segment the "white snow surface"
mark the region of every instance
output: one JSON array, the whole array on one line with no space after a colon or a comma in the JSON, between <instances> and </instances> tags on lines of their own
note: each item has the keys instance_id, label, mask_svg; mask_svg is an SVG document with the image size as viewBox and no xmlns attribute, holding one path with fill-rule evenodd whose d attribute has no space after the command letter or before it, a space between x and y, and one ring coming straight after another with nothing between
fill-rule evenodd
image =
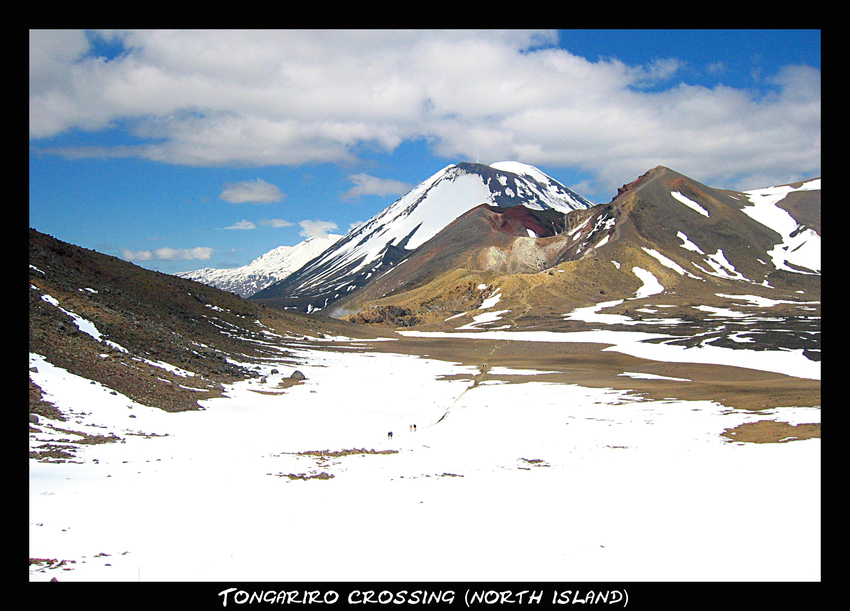
<instances>
[{"instance_id":1,"label":"white snow surface","mask_svg":"<svg viewBox=\"0 0 850 611\"><path fill-rule=\"evenodd\" d=\"M643 283L636 293L635 298L639 299L664 292L664 288L653 274L647 270L639 267L633 267L633 272Z\"/></svg>"},{"instance_id":2,"label":"white snow surface","mask_svg":"<svg viewBox=\"0 0 850 611\"><path fill-rule=\"evenodd\" d=\"M752 205L742 208L744 212L757 221L779 233L782 239L769 253L776 268L799 272L801 267L815 273L821 273L821 238L815 231L797 223L790 214L776 205L793 191L821 190L821 179L816 179L805 183L797 188L790 186L769 187L745 192ZM788 263L798 267L789 267Z\"/></svg>"},{"instance_id":3,"label":"white snow surface","mask_svg":"<svg viewBox=\"0 0 850 611\"><path fill-rule=\"evenodd\" d=\"M495 169L515 174L526 179L530 179L534 184L534 188L520 184L518 189L525 190L517 195L526 195L539 200L542 204L531 204L527 206L541 210L544 206L565 212L585 207L588 202L567 196L565 192L558 188L559 183L536 167L516 161L503 161L489 165Z\"/></svg>"},{"instance_id":4,"label":"white snow surface","mask_svg":"<svg viewBox=\"0 0 850 611\"><path fill-rule=\"evenodd\" d=\"M724 429L755 420L773 419L791 423L821 421L819 408L783 408L754 414L705 401L648 401L627 392L534 381L511 385L444 378L453 374L475 375L479 370L426 358L367 352L319 352L306 347L296 355L307 381L282 393L273 387L293 369L270 362L260 366L268 382L253 380L230 385L224 398L202 401L205 410L172 414L141 405L47 363L40 355L30 354L31 377L73 418L59 427L120 435L126 442L85 446L71 463L30 462L29 530L30 556L74 561L58 568L30 567L30 580L91 581L331 581L820 580L820 439L774 444L739 444L719 437ZM398 453L327 457L324 462L295 452L352 449L394 450ZM333 474L331 479L290 480L282 474Z\"/></svg>"},{"instance_id":5,"label":"white snow surface","mask_svg":"<svg viewBox=\"0 0 850 611\"><path fill-rule=\"evenodd\" d=\"M494 294L487 298L483 300L481 305L479 309L488 309L495 306L501 299L501 290L497 290Z\"/></svg>"},{"instance_id":6,"label":"white snow surface","mask_svg":"<svg viewBox=\"0 0 850 611\"><path fill-rule=\"evenodd\" d=\"M580 307L575 309L571 312L564 316L564 320L576 320L591 323L620 324L632 322L632 318L624 315L599 313L601 310L621 304L624 300L612 300L614 301L601 302L590 306Z\"/></svg>"},{"instance_id":7,"label":"white snow surface","mask_svg":"<svg viewBox=\"0 0 850 611\"><path fill-rule=\"evenodd\" d=\"M682 203L696 212L706 217L710 216L708 212L699 204L688 198L679 192L674 191L670 194L681 203Z\"/></svg>"}]
</instances>

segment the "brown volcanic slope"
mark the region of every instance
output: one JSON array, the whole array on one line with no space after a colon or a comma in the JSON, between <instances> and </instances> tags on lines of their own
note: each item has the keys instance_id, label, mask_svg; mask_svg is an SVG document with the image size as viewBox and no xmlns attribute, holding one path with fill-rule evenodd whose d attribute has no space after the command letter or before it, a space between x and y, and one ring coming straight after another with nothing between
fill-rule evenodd
<instances>
[{"instance_id":1,"label":"brown volcanic slope","mask_svg":"<svg viewBox=\"0 0 850 611\"><path fill-rule=\"evenodd\" d=\"M477 286L481 282L481 278L464 279L466 270L496 272L504 274L536 272L550 266L556 259L561 249L533 248L525 258L521 252L507 256L514 244L526 243L530 230L543 237L551 237L561 230L566 217L554 210L536 211L520 206L500 208L483 204L474 208L457 219L419 248L389 273L380 276L362 289L339 301L331 311L331 315L338 316L363 309L362 304L374 304L378 309L372 314L380 314L382 304L397 304L400 297L405 304L410 300L409 294L421 295L424 301L418 309L420 316L427 316L428 312L435 312L438 318L442 313L472 308L484 298ZM447 277L451 286L447 289L435 290L435 286L444 287ZM362 316L357 322L367 322Z\"/></svg>"},{"instance_id":2,"label":"brown volcanic slope","mask_svg":"<svg viewBox=\"0 0 850 611\"><path fill-rule=\"evenodd\" d=\"M630 329L652 318L678 319L677 323L661 330L656 322L652 330L704 341L720 320L705 307L728 308L731 300L720 295L751 295L790 302L762 308L748 303L747 312L776 320L762 324L757 336L763 348L783 345L819 351L820 274L793 273L775 269L767 252L781 240L779 236L741 211L748 202L742 194L710 188L669 169L659 166L623 187L611 203L543 220L533 210L509 216L484 206L473 209L439 233L396 268L340 302L333 314L352 320L421 328L454 328L469 321L484 299L499 292L500 300L493 309L508 310L494 326L558 330L587 328L585 323L563 319L574 308L622 300L604 312L630 316ZM787 206L798 221L819 228L819 191L797 193ZM650 271L664 288L664 293L638 299L634 296L643 283L634 268ZM739 276L730 278L716 272L710 259L720 250ZM699 203L709 214L708 218L675 199L673 191ZM734 333L745 330L729 319L729 328L714 339L724 345ZM681 234L701 247L703 254L684 248ZM652 251L679 265L680 272L660 262ZM530 237L526 229L532 229L541 237ZM469 313L446 322L447 317ZM817 327L817 340L810 332Z\"/></svg>"},{"instance_id":3,"label":"brown volcanic slope","mask_svg":"<svg viewBox=\"0 0 850 611\"><path fill-rule=\"evenodd\" d=\"M206 285L140 268L125 261L65 243L31 229L29 237L30 288L29 293L29 351L43 356L54 365L104 385L143 404L174 412L199 408L197 401L218 395L223 383L257 376L256 372L234 363L273 357L279 362L287 361L282 338L316 337L322 334L344 334L350 337L374 337L376 331L338 321L275 310L242 299L237 296ZM30 381L30 411L36 414L56 413L41 400L41 391ZM103 337L101 342L81 330L69 312L92 322ZM179 377L151 363L164 362L196 374L190 377Z\"/></svg>"}]
</instances>

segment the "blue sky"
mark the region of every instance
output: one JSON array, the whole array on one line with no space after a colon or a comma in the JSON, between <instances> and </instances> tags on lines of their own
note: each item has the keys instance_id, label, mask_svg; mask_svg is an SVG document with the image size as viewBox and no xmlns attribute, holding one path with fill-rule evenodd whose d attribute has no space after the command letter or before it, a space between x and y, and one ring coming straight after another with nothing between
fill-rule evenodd
<instances>
[{"instance_id":1,"label":"blue sky","mask_svg":"<svg viewBox=\"0 0 850 611\"><path fill-rule=\"evenodd\" d=\"M30 226L63 240L167 273L210 267L237 267L276 247L293 244L325 230L341 234L385 208L411 188L452 162L518 160L535 166L596 203L608 203L620 185L661 164L716 188L755 188L820 176L820 30L784 30L350 31L224 31L30 31Z\"/></svg>"}]
</instances>

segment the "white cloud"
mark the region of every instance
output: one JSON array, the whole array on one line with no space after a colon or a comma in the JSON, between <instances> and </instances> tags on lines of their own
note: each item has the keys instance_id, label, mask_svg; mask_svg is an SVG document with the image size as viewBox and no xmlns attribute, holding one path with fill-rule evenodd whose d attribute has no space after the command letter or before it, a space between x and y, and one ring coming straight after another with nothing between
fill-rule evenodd
<instances>
[{"instance_id":1,"label":"white cloud","mask_svg":"<svg viewBox=\"0 0 850 611\"><path fill-rule=\"evenodd\" d=\"M776 87L772 95L722 86L707 88L678 82L684 64L673 58L660 58L644 65L627 65L616 59L589 60L554 46L558 37L552 32L526 31L266 30L238 31L143 30L109 34L124 43L125 53L109 60L88 55L85 37L75 31L30 34L30 136L38 140L76 128L91 130L123 125L148 142L141 145L53 151L69 155L134 155L163 162L198 166L299 164L354 161L362 147L389 152L408 140L425 139L436 153L452 160L469 159L487 162L512 159L539 165L574 168L595 174L599 186L611 189L660 163L719 187L743 173L784 175L820 171L820 70L792 66L765 80ZM241 185L260 198L262 184ZM276 201L273 187L260 201Z\"/></svg>"},{"instance_id":2,"label":"white cloud","mask_svg":"<svg viewBox=\"0 0 850 611\"><path fill-rule=\"evenodd\" d=\"M265 219L258 221L260 226L275 228L279 228L291 226L294 224L290 222L282 219ZM224 229L233 230L252 230L257 228L257 223L243 219Z\"/></svg>"},{"instance_id":3,"label":"white cloud","mask_svg":"<svg viewBox=\"0 0 850 611\"><path fill-rule=\"evenodd\" d=\"M387 196L400 196L405 194L414 186L401 181L390 179L384 179L372 176L361 172L360 174L350 175L349 178L355 185L344 194L344 199L354 199L364 196L372 195Z\"/></svg>"},{"instance_id":4,"label":"white cloud","mask_svg":"<svg viewBox=\"0 0 850 611\"><path fill-rule=\"evenodd\" d=\"M153 259L153 252L149 250L137 251L132 251L128 249L122 249L122 254L123 258L129 261L145 261Z\"/></svg>"},{"instance_id":5,"label":"white cloud","mask_svg":"<svg viewBox=\"0 0 850 611\"><path fill-rule=\"evenodd\" d=\"M226 184L220 198L230 203L257 203L261 204L279 202L285 197L278 187L258 178L256 180L233 183Z\"/></svg>"},{"instance_id":6,"label":"white cloud","mask_svg":"<svg viewBox=\"0 0 850 611\"><path fill-rule=\"evenodd\" d=\"M723 61L717 61L708 65L706 69L708 73L713 74L719 74L725 71L726 67Z\"/></svg>"},{"instance_id":7,"label":"white cloud","mask_svg":"<svg viewBox=\"0 0 850 611\"><path fill-rule=\"evenodd\" d=\"M264 226L269 226L273 228L279 228L291 226L294 224L283 219L268 219L260 221L260 224Z\"/></svg>"},{"instance_id":8,"label":"white cloud","mask_svg":"<svg viewBox=\"0 0 850 611\"><path fill-rule=\"evenodd\" d=\"M122 255L126 260L133 261L166 260L174 261L187 260L208 260L212 257L213 249L209 247L198 247L190 249L176 249L168 247L163 247L152 251L151 250L133 251L126 249L122 249Z\"/></svg>"},{"instance_id":9,"label":"white cloud","mask_svg":"<svg viewBox=\"0 0 850 611\"><path fill-rule=\"evenodd\" d=\"M337 229L337 225L332 222L316 220L303 220L299 223L302 228L299 234L303 237L324 237L332 230Z\"/></svg>"},{"instance_id":10,"label":"white cloud","mask_svg":"<svg viewBox=\"0 0 850 611\"><path fill-rule=\"evenodd\" d=\"M226 227L226 229L247 230L251 230L256 228L256 224L250 221L245 220L241 220L233 225Z\"/></svg>"}]
</instances>

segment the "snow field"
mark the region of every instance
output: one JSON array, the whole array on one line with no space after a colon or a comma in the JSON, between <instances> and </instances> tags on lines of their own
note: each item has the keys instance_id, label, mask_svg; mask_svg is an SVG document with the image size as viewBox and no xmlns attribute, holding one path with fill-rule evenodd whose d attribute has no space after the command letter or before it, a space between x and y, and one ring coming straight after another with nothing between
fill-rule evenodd
<instances>
[{"instance_id":1,"label":"snow field","mask_svg":"<svg viewBox=\"0 0 850 611\"><path fill-rule=\"evenodd\" d=\"M318 352L306 348L297 354L305 382L275 395L275 384L293 370L284 366L263 385L254 379L231 386L226 397L202 402L206 410L171 414L145 407L31 357L35 379L63 409L73 409L76 420L102 432L115 430L126 442L83 447L77 455L82 464L30 462L30 556L74 560L73 570L33 568L31 580L93 580L423 581L434 580L819 580L820 439L755 446L725 441L718 435L726 428L756 419L819 422L819 409L779 409L758 415L726 409L710 402L644 401L623 391L534 382L514 384L441 379L450 374L476 375L477 369L418 357L363 352ZM394 450L398 453L313 457L296 452L352 449ZM333 479L289 479L286 474L316 475L325 472ZM146 438L126 431L163 435Z\"/></svg>"}]
</instances>

